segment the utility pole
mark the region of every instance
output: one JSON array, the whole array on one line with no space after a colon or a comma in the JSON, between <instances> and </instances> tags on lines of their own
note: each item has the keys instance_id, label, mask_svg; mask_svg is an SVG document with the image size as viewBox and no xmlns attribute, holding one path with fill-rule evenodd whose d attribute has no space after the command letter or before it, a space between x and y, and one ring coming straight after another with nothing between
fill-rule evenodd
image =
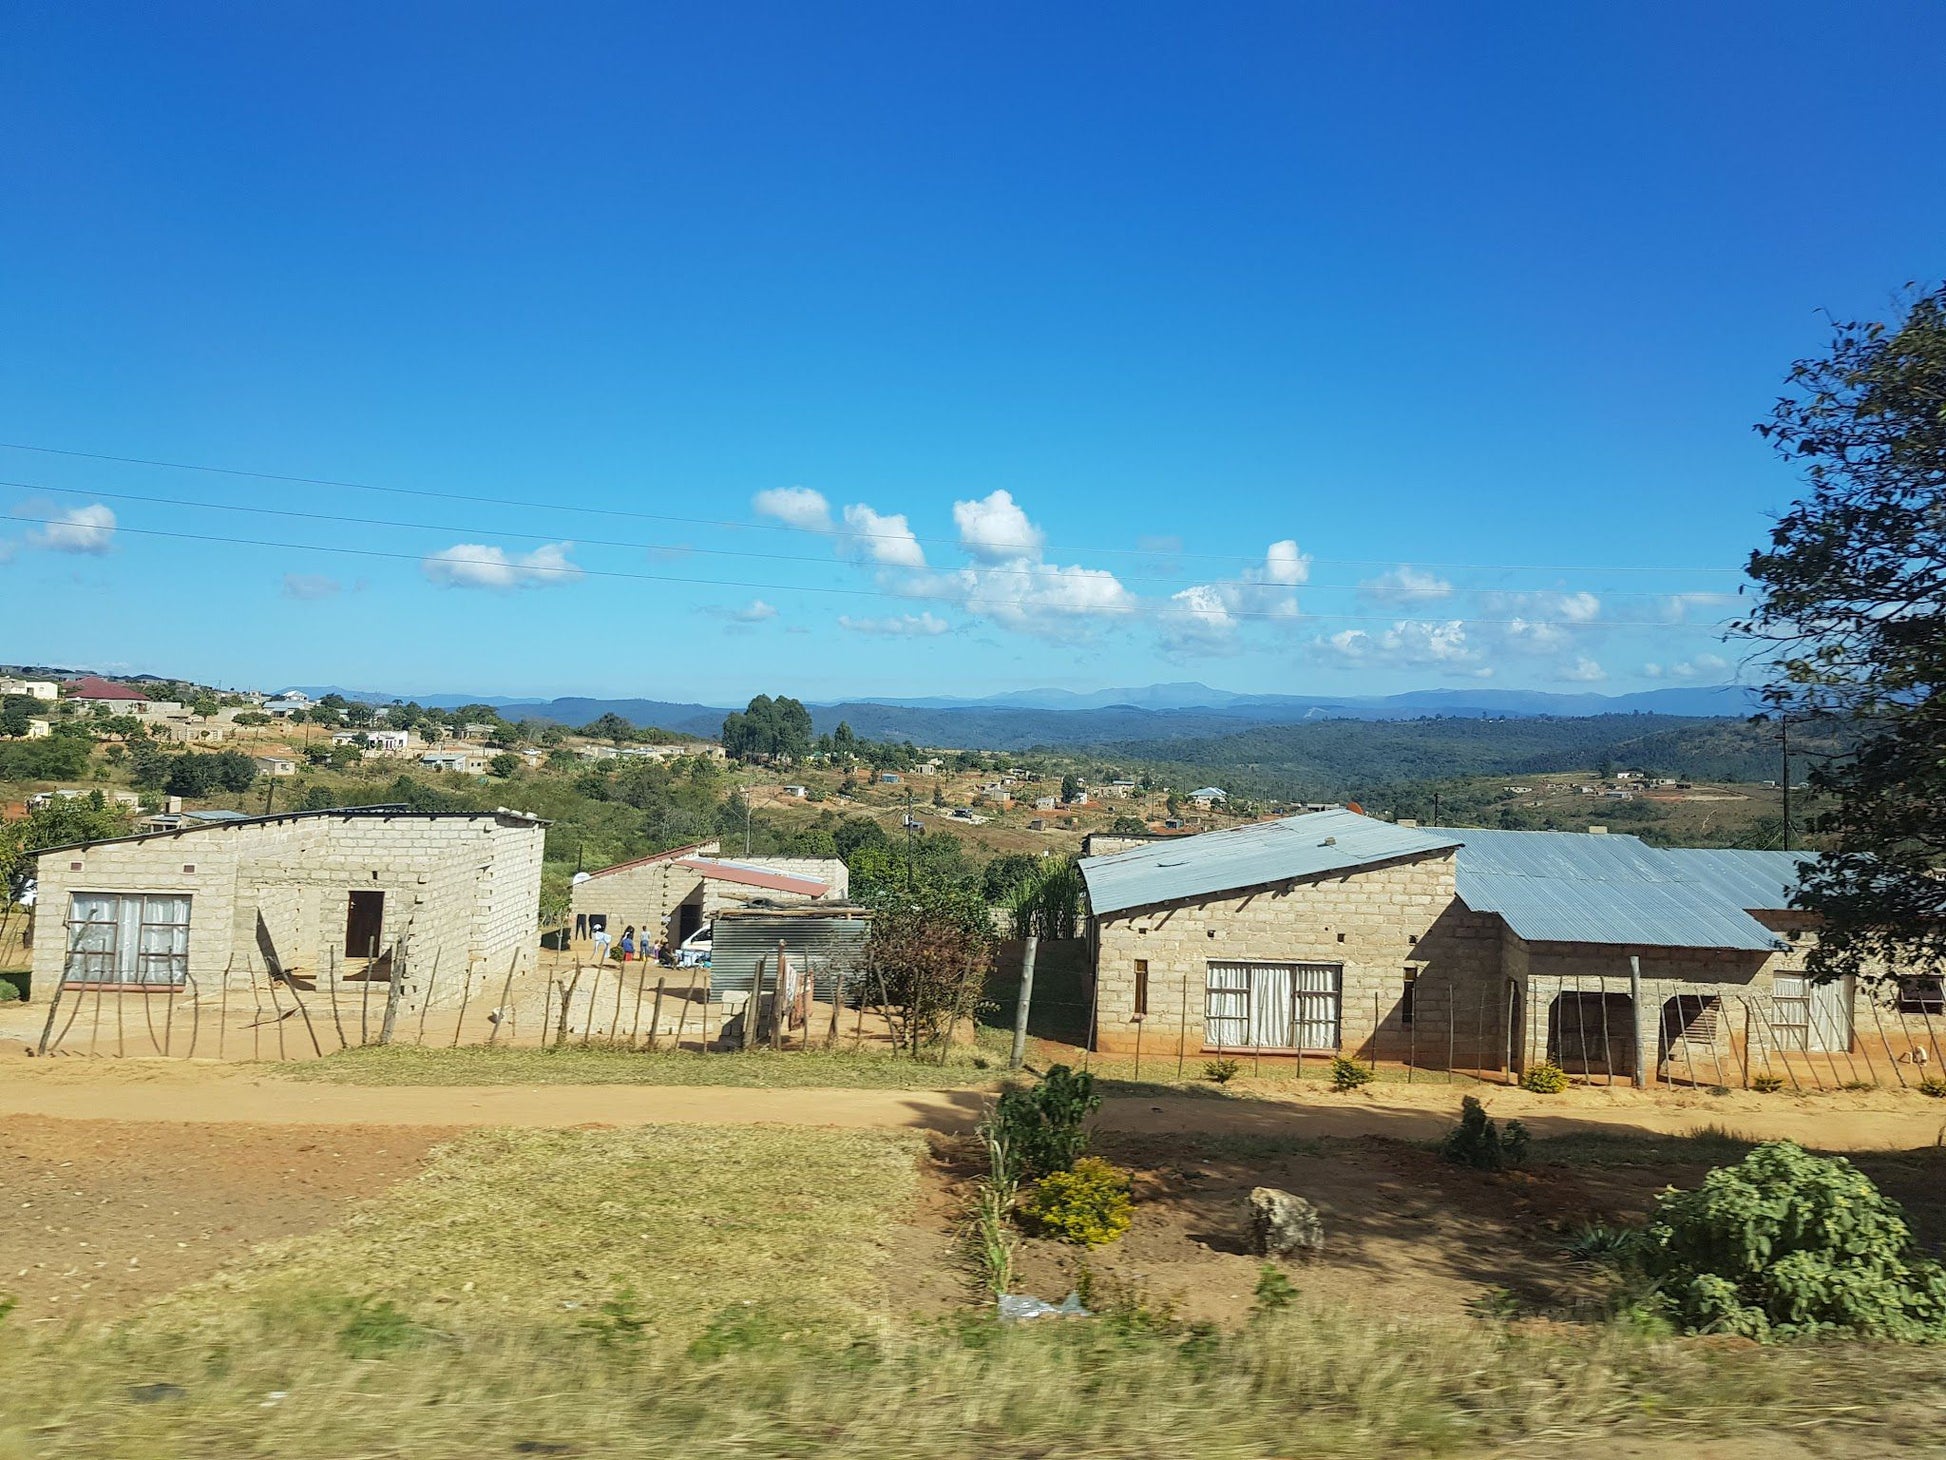
<instances>
[{"instance_id":1,"label":"utility pole","mask_svg":"<svg viewBox=\"0 0 1946 1460\"><path fill-rule=\"evenodd\" d=\"M751 853L751 820L752 810L747 788L740 791L745 807L745 823L744 854L747 858Z\"/></svg>"},{"instance_id":2,"label":"utility pole","mask_svg":"<svg viewBox=\"0 0 1946 1460\"><path fill-rule=\"evenodd\" d=\"M904 826L907 845L907 877L908 891L914 886L914 842L915 824L912 812L912 791L908 789L905 796Z\"/></svg>"},{"instance_id":3,"label":"utility pole","mask_svg":"<svg viewBox=\"0 0 1946 1460\"><path fill-rule=\"evenodd\" d=\"M1440 807L1440 794L1436 790L1433 794L1432 816L1429 825L1435 826L1439 825L1441 812Z\"/></svg>"},{"instance_id":4,"label":"utility pole","mask_svg":"<svg viewBox=\"0 0 1946 1460\"><path fill-rule=\"evenodd\" d=\"M1780 733L1782 757L1783 817L1782 846L1785 851L1791 850L1791 789L1788 738L1788 714L1780 714Z\"/></svg>"}]
</instances>

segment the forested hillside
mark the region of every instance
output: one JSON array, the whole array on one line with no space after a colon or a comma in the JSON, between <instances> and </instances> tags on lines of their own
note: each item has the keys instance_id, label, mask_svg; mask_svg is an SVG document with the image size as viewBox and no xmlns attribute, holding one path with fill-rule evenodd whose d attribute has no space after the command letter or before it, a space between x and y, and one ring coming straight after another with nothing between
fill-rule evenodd
<instances>
[{"instance_id":1,"label":"forested hillside","mask_svg":"<svg viewBox=\"0 0 1946 1460\"><path fill-rule=\"evenodd\" d=\"M1412 782L1480 775L1529 775L1555 771L1637 768L1656 775L1698 780L1754 782L1783 777L1777 728L1734 719L1701 720L1651 715L1615 715L1556 719L1435 719L1385 722L1323 721L1300 725L1255 727L1235 734L1158 743L1127 739L1092 748L1105 759L1142 763L1171 785L1218 782L1233 792L1266 798L1333 800L1372 794ZM1801 776L1811 753L1833 748L1828 740L1793 734L1793 776Z\"/></svg>"}]
</instances>

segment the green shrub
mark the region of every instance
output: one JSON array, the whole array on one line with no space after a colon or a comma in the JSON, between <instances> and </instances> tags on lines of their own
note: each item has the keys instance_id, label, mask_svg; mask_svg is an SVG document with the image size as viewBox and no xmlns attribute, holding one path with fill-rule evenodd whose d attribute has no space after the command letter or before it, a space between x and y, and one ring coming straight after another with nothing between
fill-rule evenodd
<instances>
[{"instance_id":1,"label":"green shrub","mask_svg":"<svg viewBox=\"0 0 1946 1460\"><path fill-rule=\"evenodd\" d=\"M1044 1235L1081 1246L1099 1246L1118 1240L1132 1224L1131 1178L1128 1173L1097 1157L1083 1156L1076 1160L1070 1170L1052 1172L1042 1178L1025 1205L1025 1212Z\"/></svg>"},{"instance_id":2,"label":"green shrub","mask_svg":"<svg viewBox=\"0 0 1946 1460\"><path fill-rule=\"evenodd\" d=\"M1334 1055L1330 1064L1329 1077L1333 1089L1342 1092L1356 1090L1371 1082L1376 1077L1373 1069L1343 1055Z\"/></svg>"},{"instance_id":3,"label":"green shrub","mask_svg":"<svg viewBox=\"0 0 1946 1460\"><path fill-rule=\"evenodd\" d=\"M1523 1089L1533 1093L1548 1094L1560 1094L1568 1088L1569 1078L1565 1071L1552 1061L1544 1061L1529 1067L1523 1074L1520 1083Z\"/></svg>"},{"instance_id":4,"label":"green shrub","mask_svg":"<svg viewBox=\"0 0 1946 1460\"><path fill-rule=\"evenodd\" d=\"M1275 1263L1267 1262L1262 1265L1253 1293L1255 1310L1259 1312L1273 1312L1287 1307L1298 1298L1298 1290L1286 1274Z\"/></svg>"},{"instance_id":5,"label":"green shrub","mask_svg":"<svg viewBox=\"0 0 1946 1460\"><path fill-rule=\"evenodd\" d=\"M1497 1171L1524 1164L1530 1137L1523 1124L1517 1120L1508 1122L1504 1136L1496 1123L1488 1117L1481 1102L1472 1095L1463 1098L1460 1124L1449 1133L1442 1146L1442 1152L1449 1161L1481 1170Z\"/></svg>"},{"instance_id":6,"label":"green shrub","mask_svg":"<svg viewBox=\"0 0 1946 1460\"><path fill-rule=\"evenodd\" d=\"M12 977L0 976L0 1005L10 1004L24 1000L24 996L19 985Z\"/></svg>"},{"instance_id":7,"label":"green shrub","mask_svg":"<svg viewBox=\"0 0 1946 1460\"><path fill-rule=\"evenodd\" d=\"M1204 1067L1205 1078L1220 1085L1228 1083L1240 1073L1242 1067L1240 1061L1233 1058L1222 1058L1206 1061Z\"/></svg>"},{"instance_id":8,"label":"green shrub","mask_svg":"<svg viewBox=\"0 0 1946 1460\"><path fill-rule=\"evenodd\" d=\"M389 1300L366 1299L352 1308L338 1334L339 1347L348 1356L361 1359L376 1358L393 1351L416 1346L426 1341L427 1333Z\"/></svg>"},{"instance_id":9,"label":"green shrub","mask_svg":"<svg viewBox=\"0 0 1946 1460\"><path fill-rule=\"evenodd\" d=\"M991 1124L992 1132L1012 1169L994 1174L1028 1181L1071 1169L1088 1148L1087 1119L1102 1103L1091 1074L1055 1064L1038 1085L1007 1090L999 1097Z\"/></svg>"},{"instance_id":10,"label":"green shrub","mask_svg":"<svg viewBox=\"0 0 1946 1460\"><path fill-rule=\"evenodd\" d=\"M1927 1075L1921 1079L1917 1087L1922 1094L1934 1098L1946 1098L1946 1078L1938 1075Z\"/></svg>"},{"instance_id":11,"label":"green shrub","mask_svg":"<svg viewBox=\"0 0 1946 1460\"><path fill-rule=\"evenodd\" d=\"M1946 1340L1946 1269L1918 1255L1901 1211L1846 1159L1811 1155L1790 1142L1761 1144L1738 1165L1714 1169L1695 1191L1671 1191L1660 1199L1643 1248L1643 1266L1657 1282L1675 1320L1685 1331L1731 1333L1755 1339L1841 1334L1901 1340Z\"/></svg>"},{"instance_id":12,"label":"green shrub","mask_svg":"<svg viewBox=\"0 0 1946 1460\"><path fill-rule=\"evenodd\" d=\"M1750 1088L1757 1093L1774 1093L1784 1088L1785 1082L1784 1078L1772 1072L1768 1071L1751 1076Z\"/></svg>"}]
</instances>

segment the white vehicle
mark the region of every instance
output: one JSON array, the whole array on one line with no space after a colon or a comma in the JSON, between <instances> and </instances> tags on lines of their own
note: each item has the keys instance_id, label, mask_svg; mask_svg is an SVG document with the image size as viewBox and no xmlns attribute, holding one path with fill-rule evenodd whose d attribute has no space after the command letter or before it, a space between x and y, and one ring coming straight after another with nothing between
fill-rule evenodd
<instances>
[{"instance_id":1,"label":"white vehicle","mask_svg":"<svg viewBox=\"0 0 1946 1460\"><path fill-rule=\"evenodd\" d=\"M676 957L676 967L688 967L709 966L713 943L713 927L705 926L687 939L679 946Z\"/></svg>"}]
</instances>

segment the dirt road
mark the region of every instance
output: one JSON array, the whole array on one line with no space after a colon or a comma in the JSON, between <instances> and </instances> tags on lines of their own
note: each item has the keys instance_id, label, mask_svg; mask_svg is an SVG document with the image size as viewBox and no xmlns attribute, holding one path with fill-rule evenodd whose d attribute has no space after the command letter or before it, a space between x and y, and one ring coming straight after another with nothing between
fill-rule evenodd
<instances>
[{"instance_id":1,"label":"dirt road","mask_svg":"<svg viewBox=\"0 0 1946 1460\"><path fill-rule=\"evenodd\" d=\"M627 1085L365 1086L292 1081L238 1067L155 1061L18 1064L0 1067L0 1117L35 1116L73 1120L330 1126L551 1127L668 1123L791 1124L845 1128L969 1129L991 1096L978 1090L915 1091ZM1710 1123L1756 1138L1790 1138L1820 1149L1909 1149L1946 1143L1946 1105L1916 1096L1721 1097L1692 1092L1642 1095L1591 1090L1544 1098L1509 1089L1480 1087L1492 1114L1520 1117L1541 1137L1597 1128L1678 1134ZM1218 1132L1306 1137L1371 1135L1426 1139L1451 1126L1460 1091L1429 1084L1339 1095L1326 1092L1116 1096L1105 1102L1102 1127L1131 1133Z\"/></svg>"}]
</instances>

